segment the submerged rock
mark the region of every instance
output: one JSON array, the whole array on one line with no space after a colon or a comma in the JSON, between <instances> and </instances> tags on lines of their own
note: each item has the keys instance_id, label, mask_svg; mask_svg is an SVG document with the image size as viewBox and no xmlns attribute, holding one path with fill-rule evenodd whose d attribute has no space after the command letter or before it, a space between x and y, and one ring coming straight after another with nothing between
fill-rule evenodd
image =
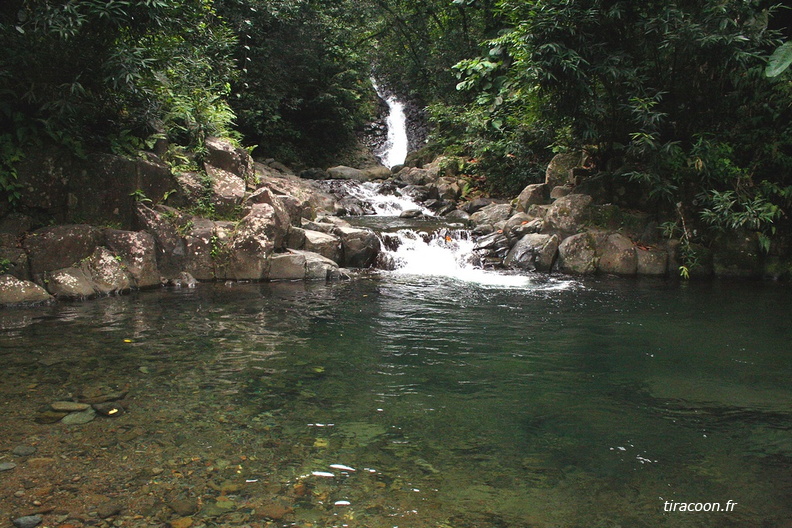
<instances>
[{"instance_id":1,"label":"submerged rock","mask_svg":"<svg viewBox=\"0 0 792 528\"><path fill-rule=\"evenodd\" d=\"M38 515L30 515L17 518L12 521L16 528L34 528L43 522L42 516Z\"/></svg>"},{"instance_id":2,"label":"submerged rock","mask_svg":"<svg viewBox=\"0 0 792 528\"><path fill-rule=\"evenodd\" d=\"M68 425L80 425L91 422L95 419L97 413L93 408L89 408L83 411L71 413L65 416L61 419L61 423Z\"/></svg>"},{"instance_id":3,"label":"submerged rock","mask_svg":"<svg viewBox=\"0 0 792 528\"><path fill-rule=\"evenodd\" d=\"M30 281L22 280L7 274L0 276L0 305L15 305L44 303L52 301L53 297L42 287Z\"/></svg>"}]
</instances>

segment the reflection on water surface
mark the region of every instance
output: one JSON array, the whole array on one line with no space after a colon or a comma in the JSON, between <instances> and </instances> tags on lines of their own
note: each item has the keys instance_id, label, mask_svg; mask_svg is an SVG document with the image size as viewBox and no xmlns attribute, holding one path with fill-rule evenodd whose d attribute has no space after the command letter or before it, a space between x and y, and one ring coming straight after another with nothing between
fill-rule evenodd
<instances>
[{"instance_id":1,"label":"reflection on water surface","mask_svg":"<svg viewBox=\"0 0 792 528\"><path fill-rule=\"evenodd\" d=\"M605 279L579 282L532 280L526 288L501 289L448 280L382 274L365 280L333 284L203 284L194 290L166 290L56 307L0 311L0 355L3 362L0 461L18 465L0 474L0 509L13 517L48 508L49 524L155 526L189 517L196 526L516 527L678 527L783 526L792 513L788 498L792 489L792 409L789 286L765 284L691 284ZM57 399L82 399L114 391L126 391L123 415L74 426L34 423L41 409ZM733 512L664 512L666 502L709 503L737 501ZM121 512L101 521L96 508L114 501L122 505ZM18 445L35 445L36 454L19 458L10 451Z\"/></svg>"}]
</instances>

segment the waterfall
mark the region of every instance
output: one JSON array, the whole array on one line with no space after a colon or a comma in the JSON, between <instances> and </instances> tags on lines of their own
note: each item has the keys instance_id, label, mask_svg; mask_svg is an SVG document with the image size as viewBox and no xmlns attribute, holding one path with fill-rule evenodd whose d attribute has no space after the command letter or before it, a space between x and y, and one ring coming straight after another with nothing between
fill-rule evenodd
<instances>
[{"instance_id":1,"label":"waterfall","mask_svg":"<svg viewBox=\"0 0 792 528\"><path fill-rule=\"evenodd\" d=\"M392 95L385 94L380 88L374 79L372 79L373 86L379 97L383 99L389 107L389 113L386 120L387 132L387 137L382 156L382 164L389 168L399 165L404 163L408 152L408 139L406 126L407 122L403 104Z\"/></svg>"}]
</instances>

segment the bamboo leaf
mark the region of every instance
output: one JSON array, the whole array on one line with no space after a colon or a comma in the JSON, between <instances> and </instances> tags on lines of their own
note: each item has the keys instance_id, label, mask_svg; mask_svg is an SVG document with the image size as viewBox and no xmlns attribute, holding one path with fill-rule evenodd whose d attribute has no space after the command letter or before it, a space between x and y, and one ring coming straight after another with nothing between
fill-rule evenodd
<instances>
[{"instance_id":1,"label":"bamboo leaf","mask_svg":"<svg viewBox=\"0 0 792 528\"><path fill-rule=\"evenodd\" d=\"M766 67L765 75L770 78L778 76L786 70L792 63L792 41L785 43L776 49L770 58Z\"/></svg>"}]
</instances>

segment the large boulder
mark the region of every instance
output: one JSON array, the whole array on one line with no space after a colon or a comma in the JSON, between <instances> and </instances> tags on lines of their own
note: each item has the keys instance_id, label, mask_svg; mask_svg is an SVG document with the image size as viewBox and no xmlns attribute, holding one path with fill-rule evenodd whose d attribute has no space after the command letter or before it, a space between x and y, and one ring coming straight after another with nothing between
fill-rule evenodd
<instances>
[{"instance_id":1,"label":"large boulder","mask_svg":"<svg viewBox=\"0 0 792 528\"><path fill-rule=\"evenodd\" d=\"M61 225L39 229L31 233L25 238L23 245L28 254L30 262L30 271L34 279L38 282L39 277L45 272L68 267L78 263L83 259L92 255L95 249L103 243L103 234L101 229L88 225L80 224L76 225Z\"/></svg>"},{"instance_id":2,"label":"large boulder","mask_svg":"<svg viewBox=\"0 0 792 528\"><path fill-rule=\"evenodd\" d=\"M228 140L214 137L210 137L205 140L204 144L207 150L206 160L207 164L235 175L244 180L254 177L254 166L253 161L248 151L242 148L236 147Z\"/></svg>"},{"instance_id":3,"label":"large boulder","mask_svg":"<svg viewBox=\"0 0 792 528\"><path fill-rule=\"evenodd\" d=\"M510 218L512 209L510 204L491 204L470 215L470 220L477 225L495 225L500 222L505 222Z\"/></svg>"},{"instance_id":4,"label":"large boulder","mask_svg":"<svg viewBox=\"0 0 792 528\"><path fill-rule=\"evenodd\" d=\"M333 261L313 252L296 250L289 250L288 252L275 254L271 257L270 271L268 276L269 280L328 280L337 279L340 275L338 265Z\"/></svg>"},{"instance_id":5,"label":"large boulder","mask_svg":"<svg viewBox=\"0 0 792 528\"><path fill-rule=\"evenodd\" d=\"M555 155L548 165L545 177L545 183L549 189L575 183L574 179L573 170L581 165L584 156L579 152L563 153Z\"/></svg>"},{"instance_id":6,"label":"large boulder","mask_svg":"<svg viewBox=\"0 0 792 528\"><path fill-rule=\"evenodd\" d=\"M327 172L331 179L351 180L362 181L367 181L371 179L371 175L360 169L350 167L341 165L327 169Z\"/></svg>"},{"instance_id":7,"label":"large boulder","mask_svg":"<svg viewBox=\"0 0 792 528\"><path fill-rule=\"evenodd\" d=\"M69 267L46 273L45 283L48 291L57 298L68 299L86 299L96 295L96 291L90 277L82 267Z\"/></svg>"},{"instance_id":8,"label":"large boulder","mask_svg":"<svg viewBox=\"0 0 792 528\"><path fill-rule=\"evenodd\" d=\"M230 244L227 273L227 277L239 280L259 280L267 278L269 267L269 258L276 248L282 248L289 228L289 224L283 224L282 220L270 204L254 204L251 208L251 212L238 224L235 236Z\"/></svg>"},{"instance_id":9,"label":"large boulder","mask_svg":"<svg viewBox=\"0 0 792 528\"><path fill-rule=\"evenodd\" d=\"M137 288L149 288L160 284L160 276L156 259L156 243L154 237L149 233L107 229L105 233L106 244L109 250L120 258L123 264L134 279Z\"/></svg>"},{"instance_id":10,"label":"large boulder","mask_svg":"<svg viewBox=\"0 0 792 528\"><path fill-rule=\"evenodd\" d=\"M349 227L337 227L334 233L340 237L343 251L342 265L346 267L357 268L367 268L374 264L381 249L380 239L371 231L364 229L360 229Z\"/></svg>"},{"instance_id":11,"label":"large boulder","mask_svg":"<svg viewBox=\"0 0 792 528\"><path fill-rule=\"evenodd\" d=\"M549 196L549 185L542 183L540 184L533 184L526 186L520 194L517 199L515 208L517 212L527 212L531 205L547 203Z\"/></svg>"},{"instance_id":12,"label":"large boulder","mask_svg":"<svg viewBox=\"0 0 792 528\"><path fill-rule=\"evenodd\" d=\"M239 207L245 197L246 185L243 179L236 175L228 171L213 166L207 163L205 167L206 172L210 179L209 199L216 212L222 215L231 214Z\"/></svg>"},{"instance_id":13,"label":"large boulder","mask_svg":"<svg viewBox=\"0 0 792 528\"><path fill-rule=\"evenodd\" d=\"M265 203L271 205L276 213L279 217L279 222L298 226L305 213L303 206L298 199L288 195L276 195L269 187L261 187L251 194L246 200L247 204Z\"/></svg>"},{"instance_id":14,"label":"large boulder","mask_svg":"<svg viewBox=\"0 0 792 528\"><path fill-rule=\"evenodd\" d=\"M555 201L547 210L545 217L545 229L563 235L569 235L577 233L580 230L587 219L588 209L592 202L591 196L580 194L571 194Z\"/></svg>"},{"instance_id":15,"label":"large boulder","mask_svg":"<svg viewBox=\"0 0 792 528\"><path fill-rule=\"evenodd\" d=\"M186 245L173 219L182 215L178 211L162 206L157 206L156 210L148 207L142 203L138 203L136 210L139 225L155 238L157 253L157 266L161 274L167 277L173 277L184 270L186 254Z\"/></svg>"},{"instance_id":16,"label":"large boulder","mask_svg":"<svg viewBox=\"0 0 792 528\"><path fill-rule=\"evenodd\" d=\"M54 298L42 287L30 281L25 280L21 280L11 275L0 275L0 306L7 306L33 304L49 302Z\"/></svg>"},{"instance_id":17,"label":"large boulder","mask_svg":"<svg viewBox=\"0 0 792 528\"><path fill-rule=\"evenodd\" d=\"M0 274L9 274L21 279L25 280L30 276L29 269L29 261L28 256L24 249L16 246L15 240L5 244L0 244ZM3 235L0 235L0 242L1 240Z\"/></svg>"},{"instance_id":18,"label":"large boulder","mask_svg":"<svg viewBox=\"0 0 792 528\"><path fill-rule=\"evenodd\" d=\"M407 185L415 185L420 186L429 184L437 181L440 176L439 171L435 169L430 169L410 167L405 167L398 172L394 179Z\"/></svg>"},{"instance_id":19,"label":"large boulder","mask_svg":"<svg viewBox=\"0 0 792 528\"><path fill-rule=\"evenodd\" d=\"M260 187L267 187L275 196L289 196L295 199L302 218L314 219L319 212L334 212L336 200L329 194L321 190L310 181L303 180L287 171L279 170L270 165L255 163L255 179Z\"/></svg>"},{"instance_id":20,"label":"large boulder","mask_svg":"<svg viewBox=\"0 0 792 528\"><path fill-rule=\"evenodd\" d=\"M105 247L98 247L90 257L81 263L80 267L87 277L89 277L96 294L102 295L120 293L130 290L134 285L134 280L131 275L117 256L112 253Z\"/></svg>"},{"instance_id":21,"label":"large boulder","mask_svg":"<svg viewBox=\"0 0 792 528\"><path fill-rule=\"evenodd\" d=\"M198 280L211 280L217 277L215 266L215 257L219 256L219 246L217 242L215 221L193 216L183 233L186 253L185 257L184 270Z\"/></svg>"},{"instance_id":22,"label":"large boulder","mask_svg":"<svg viewBox=\"0 0 792 528\"><path fill-rule=\"evenodd\" d=\"M310 230L304 230L305 234L305 241L303 248L307 251L319 254L337 263L341 261L342 253L342 246L340 238L332 234Z\"/></svg>"},{"instance_id":23,"label":"large boulder","mask_svg":"<svg viewBox=\"0 0 792 528\"><path fill-rule=\"evenodd\" d=\"M559 246L558 251L558 270L564 273L579 275L586 275L596 273L598 260L597 253L597 248L598 242L597 238L594 234L587 232L583 232L569 237L563 240Z\"/></svg>"},{"instance_id":24,"label":"large boulder","mask_svg":"<svg viewBox=\"0 0 792 528\"><path fill-rule=\"evenodd\" d=\"M668 254L664 249L652 247L636 247L637 269L637 274L641 275L658 276L663 276L667 274L668 266Z\"/></svg>"},{"instance_id":25,"label":"large boulder","mask_svg":"<svg viewBox=\"0 0 792 528\"><path fill-rule=\"evenodd\" d=\"M599 271L606 273L610 273L622 275L632 275L636 274L637 268L637 261L635 245L630 239L619 233L614 233L609 235L599 249L600 256L598 266Z\"/></svg>"},{"instance_id":26,"label":"large boulder","mask_svg":"<svg viewBox=\"0 0 792 528\"><path fill-rule=\"evenodd\" d=\"M527 234L520 239L512 248L504 261L504 266L532 271L549 272L552 268L555 261L558 250L559 241L557 235Z\"/></svg>"}]
</instances>

